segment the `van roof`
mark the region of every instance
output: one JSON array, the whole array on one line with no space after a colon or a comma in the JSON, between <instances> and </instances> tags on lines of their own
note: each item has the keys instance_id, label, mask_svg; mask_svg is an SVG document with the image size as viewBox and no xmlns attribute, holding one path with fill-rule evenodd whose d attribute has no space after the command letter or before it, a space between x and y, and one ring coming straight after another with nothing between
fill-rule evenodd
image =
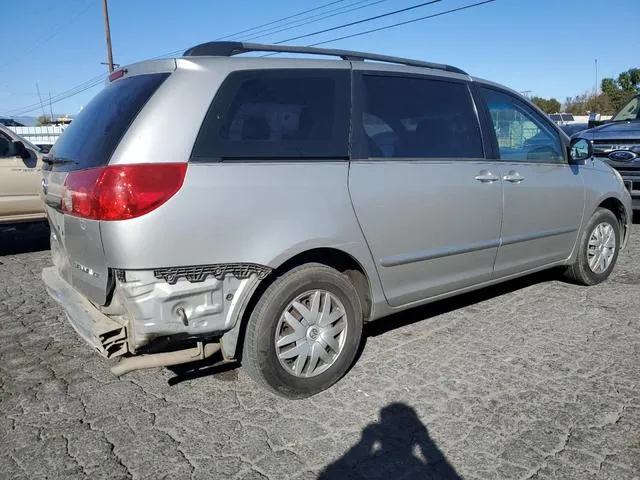
<instances>
[{"instance_id":1,"label":"van roof","mask_svg":"<svg viewBox=\"0 0 640 480\"><path fill-rule=\"evenodd\" d=\"M355 61L371 60L380 62L435 69L459 74L468 75L464 71L454 66L399 57L376 54L356 51L300 46L274 45L238 42L221 42L213 41L194 46L186 50L182 56L187 57L209 56L228 57L240 54L252 52L291 53L340 57L344 60Z\"/></svg>"}]
</instances>

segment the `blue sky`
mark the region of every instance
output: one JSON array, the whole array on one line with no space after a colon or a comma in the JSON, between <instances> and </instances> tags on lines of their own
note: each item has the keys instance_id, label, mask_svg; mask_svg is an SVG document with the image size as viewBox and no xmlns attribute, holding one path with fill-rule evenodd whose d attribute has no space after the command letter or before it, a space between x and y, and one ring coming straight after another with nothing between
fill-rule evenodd
<instances>
[{"instance_id":1,"label":"blue sky","mask_svg":"<svg viewBox=\"0 0 640 480\"><path fill-rule=\"evenodd\" d=\"M533 95L563 99L595 88L594 59L598 59L599 77L613 76L632 67L640 66L640 37L637 26L640 15L640 0L497 0L483 6L368 35L329 43L327 47L355 49L455 64L473 75L496 81L519 91L531 91ZM3 23L0 38L4 47L0 56L0 114L11 113L38 102L36 82L44 98L65 91L106 71L103 65L106 55L101 0L20 0L3 3ZM328 0L269 1L261 0L222 1L217 0L108 0L115 63L126 64L181 49L327 4ZM369 0L374 5L279 33L272 33L254 41L274 42L419 3L423 0ZM375 21L299 40L291 43L309 44L474 3L479 0L442 0L435 4ZM54 112L74 114L94 96L103 85L98 86L53 105ZM366 5L367 0L344 0L306 15L320 14L341 7L345 9ZM41 111L37 109L27 115L39 115ZM248 33L231 39L248 38ZM302 15L287 22L306 18Z\"/></svg>"}]
</instances>

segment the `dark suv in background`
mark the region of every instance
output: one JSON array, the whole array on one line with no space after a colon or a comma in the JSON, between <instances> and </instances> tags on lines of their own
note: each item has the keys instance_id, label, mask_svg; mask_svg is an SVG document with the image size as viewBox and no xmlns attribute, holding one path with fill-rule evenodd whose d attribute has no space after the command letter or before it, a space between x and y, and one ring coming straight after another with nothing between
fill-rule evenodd
<instances>
[{"instance_id":1,"label":"dark suv in background","mask_svg":"<svg viewBox=\"0 0 640 480\"><path fill-rule=\"evenodd\" d=\"M576 133L572 136L592 140L594 156L604 160L621 174L625 185L632 197L632 206L635 212L640 211L640 94L631 99L613 116L611 120L593 128Z\"/></svg>"}]
</instances>

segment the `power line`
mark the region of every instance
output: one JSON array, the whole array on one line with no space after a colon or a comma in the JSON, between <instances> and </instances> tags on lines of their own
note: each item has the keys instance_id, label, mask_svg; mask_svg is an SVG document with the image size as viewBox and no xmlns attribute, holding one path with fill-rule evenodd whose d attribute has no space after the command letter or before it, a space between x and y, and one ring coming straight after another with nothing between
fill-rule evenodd
<instances>
[{"instance_id":1,"label":"power line","mask_svg":"<svg viewBox=\"0 0 640 480\"><path fill-rule=\"evenodd\" d=\"M449 14L494 2L496 0L485 0L482 1L437 13L377 28L338 37L309 45L310 46L316 46L350 38L361 36L405 25ZM106 75L103 74L86 81L72 88L53 97L54 100L49 103L56 103L76 95L94 87L105 79ZM14 116L24 114L41 108L42 101L19 109L10 110L10 112L15 112L19 111L21 113L13 113ZM366 21L370 21L381 17L376 16L355 23L351 22L349 26ZM438 2L443 0L433 0L430 2L409 8L417 8L424 5ZM339 26L332 29L342 28L345 26ZM282 43L290 40L285 40L277 43ZM181 51L171 52L176 54ZM318 34L318 31L313 34Z\"/></svg>"},{"instance_id":2,"label":"power line","mask_svg":"<svg viewBox=\"0 0 640 480\"><path fill-rule=\"evenodd\" d=\"M253 27L230 34L213 39L213 41L218 41L227 39L246 33L261 29L261 28L283 22L283 21L300 16L329 7L336 4L344 2L346 0L334 0L334 1L326 3L316 7L291 15ZM183 48L162 54L150 59L156 59L166 57L170 57L185 51L189 46Z\"/></svg>"},{"instance_id":3,"label":"power line","mask_svg":"<svg viewBox=\"0 0 640 480\"><path fill-rule=\"evenodd\" d=\"M301 27L311 23L319 22L326 19L345 14L365 8L371 7L377 4L382 3L389 0L379 0L371 2L370 0L359 0L359 1L318 14L313 15L305 18L300 19L253 33L252 36L243 40L249 41L285 31Z\"/></svg>"},{"instance_id":4,"label":"power line","mask_svg":"<svg viewBox=\"0 0 640 480\"><path fill-rule=\"evenodd\" d=\"M404 12L409 11L440 2L444 0L431 0L414 6L404 8L352 22L306 34L275 42L275 44L281 44L290 41L308 37L367 22ZM315 20L303 23L294 27L286 28L269 33L271 34L312 23L344 13L347 13L377 4L387 0L379 0L374 2L363 5L338 13L322 17ZM182 52L187 49L185 48L180 50L174 51L155 58L159 58L163 56L168 56ZM249 38L248 40L259 38L267 34ZM351 6L358 4L362 2L351 3ZM220 40L223 38L217 38L216 40ZM305 19L308 20L314 16ZM325 13L333 12L334 10ZM270 54L263 56L270 56Z\"/></svg>"},{"instance_id":5,"label":"power line","mask_svg":"<svg viewBox=\"0 0 640 480\"><path fill-rule=\"evenodd\" d=\"M464 10L494 2L496 0L487 0L483 1L434 14L406 21L400 22L386 26L373 29L366 31L348 35L312 44L307 46L317 46L341 40L364 35L413 23L432 18Z\"/></svg>"},{"instance_id":6,"label":"power line","mask_svg":"<svg viewBox=\"0 0 640 480\"><path fill-rule=\"evenodd\" d=\"M57 94L52 97L54 100L62 96L65 96L71 93L77 89L83 88L89 84L93 85L98 83L102 81L106 78L106 74L100 74L77 85L67 90ZM32 104L21 107L8 110L9 113L20 111L31 108L39 106L39 102L37 102Z\"/></svg>"},{"instance_id":7,"label":"power line","mask_svg":"<svg viewBox=\"0 0 640 480\"><path fill-rule=\"evenodd\" d=\"M325 33L371 21L405 12L424 7L433 4L441 2L443 0L432 0L412 6L388 12L378 15L340 25L329 28L306 34L293 37L276 42L274 44L280 44Z\"/></svg>"},{"instance_id":8,"label":"power line","mask_svg":"<svg viewBox=\"0 0 640 480\"><path fill-rule=\"evenodd\" d=\"M52 97L53 104L83 92L94 87L105 79L107 75L102 75L91 78ZM220 40L251 31L271 25L329 7L347 0L334 0L313 8L253 27L215 39ZM41 101L36 103L17 108L11 109L4 112L9 116L15 116L30 112L41 108ZM169 52L150 59L155 59L170 56L183 52L186 48L175 51ZM67 24L68 25L75 21L91 7L94 3L91 3ZM57 34L55 31L52 36L47 38L51 38ZM35 48L36 44L31 49Z\"/></svg>"},{"instance_id":9,"label":"power line","mask_svg":"<svg viewBox=\"0 0 640 480\"><path fill-rule=\"evenodd\" d=\"M50 106L77 95L83 92L95 87L99 85L103 81L100 81L93 84L87 86L81 89L78 89L72 93L68 95L59 98L55 100L50 100ZM34 106L36 107L29 108L19 112L11 114L11 116L18 116L23 115L37 111L41 106Z\"/></svg>"},{"instance_id":10,"label":"power line","mask_svg":"<svg viewBox=\"0 0 640 480\"><path fill-rule=\"evenodd\" d=\"M315 11L340 3L346 0L336 0L311 9L310 9L273 21L254 27L247 29L231 34L219 38L216 40L222 40L264 27L287 20Z\"/></svg>"},{"instance_id":11,"label":"power line","mask_svg":"<svg viewBox=\"0 0 640 480\"><path fill-rule=\"evenodd\" d=\"M106 78L106 74L101 74L56 95L50 98L50 104L53 104L74 96L96 86L103 82ZM35 111L41 108L42 102L36 102L36 103L7 111L7 116L18 116Z\"/></svg>"},{"instance_id":12,"label":"power line","mask_svg":"<svg viewBox=\"0 0 640 480\"><path fill-rule=\"evenodd\" d=\"M2 67L12 66L25 59L27 55L34 51L38 46L44 42L52 39L55 37L65 29L74 23L91 8L94 4L85 0L82 5L86 7L81 10L70 20L65 20L57 24L46 34L40 37L28 48L8 62L3 64Z\"/></svg>"},{"instance_id":13,"label":"power line","mask_svg":"<svg viewBox=\"0 0 640 480\"><path fill-rule=\"evenodd\" d=\"M70 94L59 98L55 100L51 100L49 103L52 105L60 102L74 96L79 94L96 86L103 82L100 80L96 82L74 92ZM42 107L38 105L34 107L20 112L11 114L11 116L17 116L24 115L36 111Z\"/></svg>"}]
</instances>

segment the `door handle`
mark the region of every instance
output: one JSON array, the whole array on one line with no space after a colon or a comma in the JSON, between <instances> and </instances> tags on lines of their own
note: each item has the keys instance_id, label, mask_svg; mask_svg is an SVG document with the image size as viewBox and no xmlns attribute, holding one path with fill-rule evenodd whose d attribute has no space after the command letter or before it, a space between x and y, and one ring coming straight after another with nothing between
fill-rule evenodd
<instances>
[{"instance_id":1,"label":"door handle","mask_svg":"<svg viewBox=\"0 0 640 480\"><path fill-rule=\"evenodd\" d=\"M481 170L479 174L480 175L475 176L475 179L483 183L491 183L499 180L499 177L491 173L490 171L486 170Z\"/></svg>"},{"instance_id":2,"label":"door handle","mask_svg":"<svg viewBox=\"0 0 640 480\"><path fill-rule=\"evenodd\" d=\"M503 176L503 180L513 183L518 183L524 180L524 176L523 178L517 171L511 170L508 174Z\"/></svg>"}]
</instances>

